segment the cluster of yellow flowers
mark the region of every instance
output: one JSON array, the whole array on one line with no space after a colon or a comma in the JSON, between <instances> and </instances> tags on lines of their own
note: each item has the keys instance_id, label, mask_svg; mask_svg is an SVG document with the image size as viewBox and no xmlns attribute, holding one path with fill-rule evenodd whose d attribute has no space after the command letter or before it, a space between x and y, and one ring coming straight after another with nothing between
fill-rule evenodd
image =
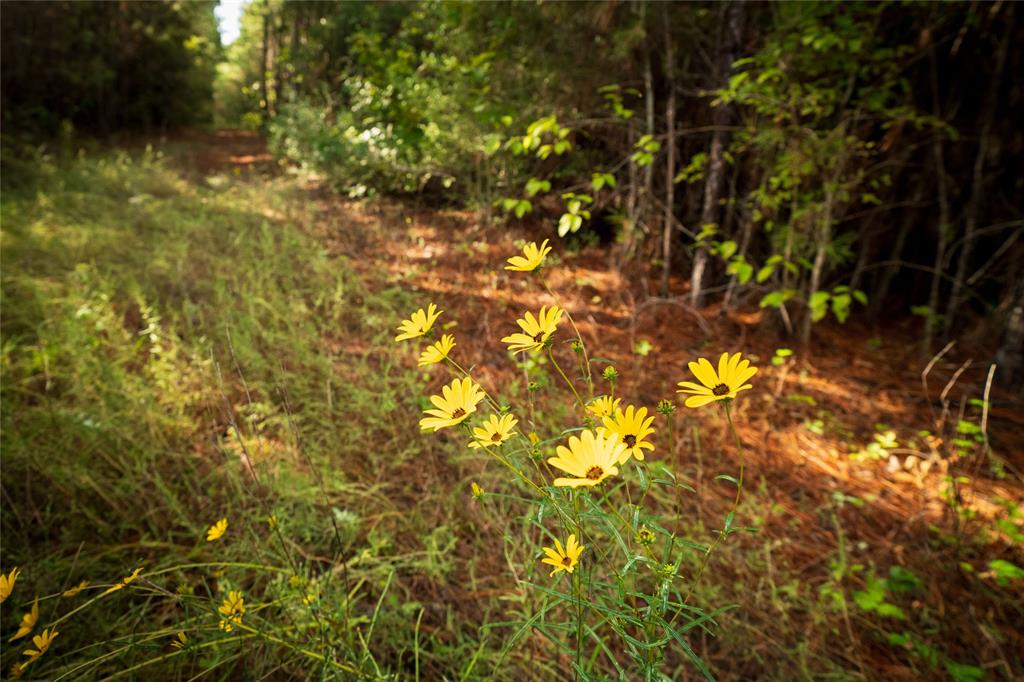
<instances>
[{"instance_id":1,"label":"cluster of yellow flowers","mask_svg":"<svg viewBox=\"0 0 1024 682\"><path fill-rule=\"evenodd\" d=\"M632 459L642 462L655 446L649 439L655 432L647 408L628 405L621 407L622 400L611 395L600 396L586 403L581 399L572 383L562 374L579 401L599 424L568 437L566 445L557 445L555 455L546 462L566 475L554 479L552 485L557 488L594 487L617 474ZM450 355L457 342L451 334L446 334L422 351L418 365L423 367L447 361L459 376L430 399L433 406L420 421L420 429L437 431L462 424L476 412L481 402L487 400L496 411L477 427L464 427L471 439L467 447L483 449L505 462L495 449L515 436L523 437L532 447L537 442L534 434L526 435L515 430L518 420L513 414L502 410ZM748 382L758 370L739 354L722 353L716 369L705 357L689 363L689 368L698 383L687 381L679 382L677 392L686 394L685 405L694 409L717 401L729 402L741 392L752 387ZM567 311L556 305L542 306L537 314L528 311L516 322L521 330L501 338L511 353L533 353L543 350L551 351L554 336ZM584 549L573 533L564 544L555 539L555 548L543 547L544 563L554 566L553 575L561 571L572 574ZM428 336L442 313L433 302L425 309L419 309L399 325L396 342ZM540 268L551 249L546 240L539 246L535 243L526 244L522 254L508 258L505 270L532 272ZM473 497L483 497L483 491L474 482ZM578 347L583 349L583 342L577 330Z\"/></svg>"},{"instance_id":2,"label":"cluster of yellow flowers","mask_svg":"<svg viewBox=\"0 0 1024 682\"><path fill-rule=\"evenodd\" d=\"M22 654L28 657L25 661L14 664L10 674L13 679L23 675L27 667L41 657L48 650L59 633L55 628L46 628L32 638L32 642L35 648L26 649ZM221 629L231 631L233 624L239 624L245 611L244 602L239 592L231 592L219 608L222 618L220 622ZM12 642L27 636L35 629L39 619L39 601L38 596L32 603L30 610L23 614L17 630L8 641ZM21 572L21 568L15 567L6 575L0 574L0 605L12 594ZM123 589L137 579L143 569L138 567L105 589L100 596L105 596ZM224 536L228 528L227 518L222 518L207 529L206 540L210 542L217 540ZM82 579L78 584L62 592L60 597L71 598L91 587L91 582ZM179 632L172 644L175 648L182 649L188 644L188 636L183 632Z\"/></svg>"},{"instance_id":3,"label":"cluster of yellow flowers","mask_svg":"<svg viewBox=\"0 0 1024 682\"><path fill-rule=\"evenodd\" d=\"M226 632L231 632L235 625L240 625L245 611L244 599L239 591L230 591L218 608L218 611L222 617L219 623L220 629Z\"/></svg>"},{"instance_id":4,"label":"cluster of yellow flowers","mask_svg":"<svg viewBox=\"0 0 1024 682\"><path fill-rule=\"evenodd\" d=\"M23 655L28 657L26 660L13 665L10 674L12 678L20 677L28 666L34 662L48 650L53 641L59 634L55 628L46 628L32 638L32 642L35 648L30 648L23 651ZM31 609L23 615L17 631L8 641L13 642L30 634L37 624L39 617L38 597L33 600ZM6 575L0 574L0 603L4 602L13 591L21 571L17 566Z\"/></svg>"}]
</instances>

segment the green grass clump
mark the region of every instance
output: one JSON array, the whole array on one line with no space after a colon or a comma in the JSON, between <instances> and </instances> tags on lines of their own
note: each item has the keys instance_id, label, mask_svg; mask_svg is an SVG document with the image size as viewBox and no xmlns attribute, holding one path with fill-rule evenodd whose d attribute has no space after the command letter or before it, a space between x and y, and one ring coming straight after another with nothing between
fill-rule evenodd
<instances>
[{"instance_id":1,"label":"green grass clump","mask_svg":"<svg viewBox=\"0 0 1024 682\"><path fill-rule=\"evenodd\" d=\"M375 486L355 482L382 460L395 435L384 415L402 401L414 376L394 363L350 348L353 338L370 343L388 326L401 292L368 293L348 267L295 227L308 217L308 203L287 183L189 182L158 154L118 154L58 160L40 156L30 162L31 180L9 187L3 196L3 537L5 566L20 566L23 573L3 612L4 632L12 630L37 593L40 597L39 629L56 623L60 634L49 652L28 669L35 674L100 677L135 666L152 665L169 675L186 677L200 669L240 665L256 676L277 669L297 674L311 669L377 675L369 622L388 618L373 607L395 572L392 559L379 557L393 529L385 523L369 533L366 510L379 514L386 496ZM241 590L249 604L243 624L257 631L220 632L215 607L230 590ZM224 539L206 543L205 528L223 516L231 523ZM128 588L101 597L103 590L141 565L143 572ZM7 646L2 663L10 669L24 647ZM167 647L179 629L187 632L185 652ZM92 585L72 598L58 595L83 579ZM273 513L280 521L276 532L264 520ZM67 617L76 606L94 599L87 609Z\"/></svg>"}]
</instances>

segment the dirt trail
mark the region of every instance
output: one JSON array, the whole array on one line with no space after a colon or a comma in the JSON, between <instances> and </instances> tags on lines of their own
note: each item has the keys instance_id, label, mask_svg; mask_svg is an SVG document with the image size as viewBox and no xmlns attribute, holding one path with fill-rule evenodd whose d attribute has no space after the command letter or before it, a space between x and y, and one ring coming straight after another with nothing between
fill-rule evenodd
<instances>
[{"instance_id":1,"label":"dirt trail","mask_svg":"<svg viewBox=\"0 0 1024 682\"><path fill-rule=\"evenodd\" d=\"M500 340L523 312L558 302L572 312L593 355L612 361L623 376L620 393L649 408L675 396L675 382L690 379L685 362L701 356L716 358L721 352L743 350L760 368L755 389L736 404L740 434L749 454L748 476L763 492L752 496L746 514L760 516L761 538L743 541L753 547L772 542L794 576L815 586L826 583L841 532L854 561L878 563L881 574L897 563L922 577L928 587L922 601L947 618L959 618L963 645L990 646L976 629L971 611L988 608L964 562L981 574L990 558L1004 557L1024 566L1020 548L995 535L994 543L968 552L936 540L933 529L962 533L991 528L1003 510L994 500L1024 501L1024 487L1017 472L1024 470L1024 412L1014 397L995 389L987 433L995 452L1004 458L1007 475L997 478L976 447L969 459L950 458L950 423L971 417L966 401L982 397L988 366L982 358L952 381L966 356L954 354L937 363L930 374L928 395L922 387L915 322L901 322L878 333L854 321L816 326L813 346L778 368L770 362L776 348L791 345L762 324L763 312L749 302L730 312L714 306L697 312L684 303L685 281L673 281L674 299L648 299L643 294L645 273L614 270L608 247L588 247L572 253L559 241L545 275L555 298L502 269L504 258L516 251L515 237L539 240L549 236L539 224L531 229L484 227L470 211L419 210L414 203L345 201L311 182L303 191L316 205L321 219L307 228L333 253L344 256L368 282L420 291L422 303L437 301L453 321L461 353L479 381L495 387L516 377ZM715 525L734 492L712 478L735 467L715 413L679 409L680 437L674 452L660 452L687 474L701 501L683 510ZM251 133L225 131L186 139L191 164L205 173L228 170L270 172L276 167L259 138ZM896 661L890 648L876 644L872 652L890 679L912 679L915 672ZM974 518L956 520L949 504L951 494ZM1019 632L1003 647L1024 651L1024 635ZM844 494L867 502L862 506L840 505ZM895 441L884 448L876 437L891 431ZM863 624L859 636L868 647L871 624ZM970 476L950 492L949 479L953 476ZM699 449L714 464L694 464ZM700 445L690 436L696 424L704 435ZM1000 659L998 651L987 651L985 660ZM558 348L569 364L569 348Z\"/></svg>"}]
</instances>

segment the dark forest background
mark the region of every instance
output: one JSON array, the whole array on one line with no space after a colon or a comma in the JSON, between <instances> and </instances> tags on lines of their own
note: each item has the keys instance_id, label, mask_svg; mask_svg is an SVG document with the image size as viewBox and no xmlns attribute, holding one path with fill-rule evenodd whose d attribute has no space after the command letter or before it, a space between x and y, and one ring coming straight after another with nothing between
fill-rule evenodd
<instances>
[{"instance_id":1,"label":"dark forest background","mask_svg":"<svg viewBox=\"0 0 1024 682\"><path fill-rule=\"evenodd\" d=\"M338 190L354 195L411 194L429 202L481 207L489 220L549 220L563 234L615 243L619 267L662 276L649 293L666 295L669 274L688 278L690 303L721 302L726 308L752 301L779 311L773 322L806 342L816 319L855 315L875 322L912 315L920 318L921 352L926 356L957 334L991 347L1008 376L1021 373L1024 242L1020 242L1022 179L1021 13L1014 3L503 3L499 4L279 2L256 0L245 9L241 38L225 50L220 45L210 3L4 3L3 122L8 137L45 139L68 129L99 135L130 130L151 132L210 122L260 128L280 157L324 173Z\"/></svg>"}]
</instances>

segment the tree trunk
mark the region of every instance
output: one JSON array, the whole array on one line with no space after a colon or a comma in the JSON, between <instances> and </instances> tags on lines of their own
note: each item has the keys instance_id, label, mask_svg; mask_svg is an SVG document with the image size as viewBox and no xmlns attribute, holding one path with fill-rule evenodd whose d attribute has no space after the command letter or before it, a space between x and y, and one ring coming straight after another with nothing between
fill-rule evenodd
<instances>
[{"instance_id":1,"label":"tree trunk","mask_svg":"<svg viewBox=\"0 0 1024 682\"><path fill-rule=\"evenodd\" d=\"M741 210L740 225L740 237L737 253L745 257L747 253L752 235L753 227L753 218L752 203L749 199L744 202ZM737 284L737 279L733 278L730 281L723 300L723 309L729 311Z\"/></svg>"},{"instance_id":2,"label":"tree trunk","mask_svg":"<svg viewBox=\"0 0 1024 682\"><path fill-rule=\"evenodd\" d=\"M942 139L936 134L933 143L933 150L937 174L939 213L938 236L928 303L928 309L922 346L922 358L930 355L938 320L937 310L939 303L940 287L950 226L950 210L947 190ZM938 89L938 78L934 44L929 53L933 114L941 120L941 110Z\"/></svg>"},{"instance_id":3,"label":"tree trunk","mask_svg":"<svg viewBox=\"0 0 1024 682\"><path fill-rule=\"evenodd\" d=\"M270 95L268 87L269 49L270 11L266 5L264 8L262 32L261 67L260 80L260 89L262 101L261 112L263 116L263 123L265 127L268 122L271 113L270 106Z\"/></svg>"},{"instance_id":4,"label":"tree trunk","mask_svg":"<svg viewBox=\"0 0 1024 682\"><path fill-rule=\"evenodd\" d=\"M988 82L988 88L982 111L982 123L979 135L978 148L973 168L970 200L966 208L965 223L965 232L956 270L943 321L943 329L946 334L952 329L955 315L961 300L961 289L965 281L973 249L984 185L984 170L986 158L990 147L991 133L998 101L999 88L1006 61L1013 22L1013 6L1010 4L1003 19L1006 29L997 51L996 63Z\"/></svg>"},{"instance_id":5,"label":"tree trunk","mask_svg":"<svg viewBox=\"0 0 1024 682\"><path fill-rule=\"evenodd\" d=\"M655 98L650 49L645 49L644 68L645 112L646 133L653 138L655 134ZM644 222L646 223L651 214L650 208L653 196L653 163L644 166L643 173L643 189L642 204L643 208L641 212L644 216Z\"/></svg>"},{"instance_id":6,"label":"tree trunk","mask_svg":"<svg viewBox=\"0 0 1024 682\"><path fill-rule=\"evenodd\" d=\"M671 23L668 19L668 12L666 8L664 25L665 41L665 72L667 84L666 127L668 134L666 143L665 210L663 229L661 295L664 297L668 295L669 278L671 266L671 251L673 230L674 204L676 95L675 91L673 46L671 34Z\"/></svg>"},{"instance_id":7,"label":"tree trunk","mask_svg":"<svg viewBox=\"0 0 1024 682\"><path fill-rule=\"evenodd\" d=\"M892 282L901 267L897 262L901 259L907 237L913 224L918 220L918 214L909 209L905 214L888 259L893 262L883 269L877 285L873 288L872 299L870 303L869 317L875 322L882 311ZM914 203L919 202L921 197L920 185L914 199Z\"/></svg>"},{"instance_id":8,"label":"tree trunk","mask_svg":"<svg viewBox=\"0 0 1024 682\"><path fill-rule=\"evenodd\" d=\"M718 207L724 175L724 156L725 136L724 127L728 124L730 111L727 107L717 106L712 109L712 125L714 129L710 146L704 193L702 205L700 230L709 224L717 224ZM725 35L720 42L721 48L718 55L716 80L724 86L728 80L735 57L734 53L739 44L743 7L743 3L730 3L723 6L725 14ZM695 307L703 305L703 283L707 262L707 252L699 247L695 252L691 280L690 302Z\"/></svg>"},{"instance_id":9,"label":"tree trunk","mask_svg":"<svg viewBox=\"0 0 1024 682\"><path fill-rule=\"evenodd\" d=\"M1024 387L1024 277L1018 269L1017 277L1010 279L1015 282L1010 286L1008 312L1004 339L996 355L996 362L1000 368L1000 377L1006 386L1019 388Z\"/></svg>"},{"instance_id":10,"label":"tree trunk","mask_svg":"<svg viewBox=\"0 0 1024 682\"><path fill-rule=\"evenodd\" d=\"M815 259L812 267L810 285L808 291L808 305L803 318L800 339L802 346L807 347L810 341L813 323L812 312L809 302L818 291L820 286L824 270L827 253L827 248L831 240L831 226L833 210L833 197L832 190L827 190L823 215L818 231Z\"/></svg>"}]
</instances>

